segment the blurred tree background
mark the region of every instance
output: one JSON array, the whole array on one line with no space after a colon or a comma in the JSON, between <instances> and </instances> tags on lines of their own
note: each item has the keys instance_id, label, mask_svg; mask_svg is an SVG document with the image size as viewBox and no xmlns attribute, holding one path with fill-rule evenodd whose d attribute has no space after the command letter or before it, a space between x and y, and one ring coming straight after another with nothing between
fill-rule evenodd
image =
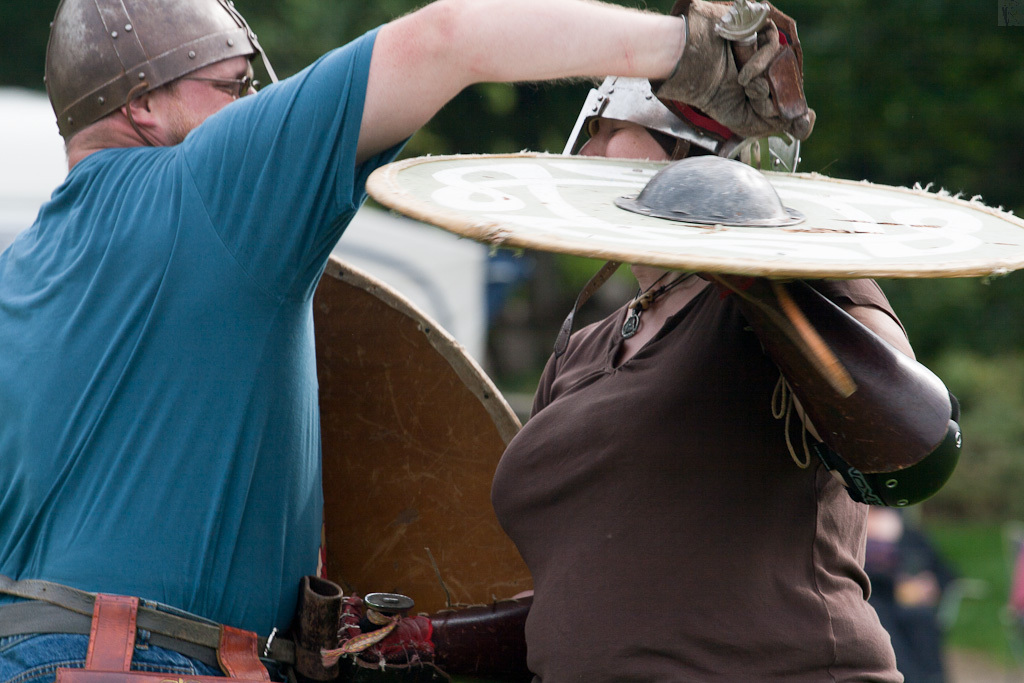
<instances>
[{"instance_id":1,"label":"blurred tree background","mask_svg":"<svg viewBox=\"0 0 1024 683\"><path fill-rule=\"evenodd\" d=\"M779 5L798 20L805 57L806 93L818 116L814 134L804 148L801 170L901 186L930 185L1019 212L1024 206L1021 171L1024 166L1024 27L998 27L996 1L956 2L949 0L891 0L883 4L864 0L790 0ZM1024 333L1022 274L990 279L882 282L904 322L920 358L940 375L963 402L967 466L961 467L951 484L928 505L929 512L1024 518L1024 499L1014 489L1024 478L1024 352L1019 341ZM480 85L467 89L410 142L404 155L532 150L560 151L590 85L586 83L532 85ZM600 265L591 261L531 254L522 260L530 264L534 276L510 301L495 324L489 369L503 390L530 392L558 327L583 281ZM292 74L326 51L424 3L410 0L281 0L266 3L238 0L239 9L248 17L281 76ZM46 38L57 0L0 0L0 84L41 89ZM581 323L599 316L631 295L624 280L588 307ZM667 12L672 0L650 0L644 7ZM517 356L501 352L511 347L518 349Z\"/></svg>"}]
</instances>

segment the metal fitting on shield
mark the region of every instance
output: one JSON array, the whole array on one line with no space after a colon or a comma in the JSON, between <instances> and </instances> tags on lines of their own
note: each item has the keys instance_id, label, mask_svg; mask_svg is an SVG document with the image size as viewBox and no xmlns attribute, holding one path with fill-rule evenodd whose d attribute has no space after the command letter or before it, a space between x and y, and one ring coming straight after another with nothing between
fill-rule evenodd
<instances>
[{"instance_id":1,"label":"metal fitting on shield","mask_svg":"<svg viewBox=\"0 0 1024 683\"><path fill-rule=\"evenodd\" d=\"M802 222L805 218L801 212L784 206L774 188L764 175L748 165L738 161L705 155L686 158L671 163L658 171L637 196L616 198L614 202L619 208L643 215L697 224L754 227L784 227Z\"/></svg>"}]
</instances>

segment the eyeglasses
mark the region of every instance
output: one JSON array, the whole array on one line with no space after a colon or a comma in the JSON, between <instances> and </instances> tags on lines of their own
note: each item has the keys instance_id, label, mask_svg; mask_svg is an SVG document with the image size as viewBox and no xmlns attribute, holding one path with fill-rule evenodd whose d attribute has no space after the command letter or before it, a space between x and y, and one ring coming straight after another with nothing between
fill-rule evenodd
<instances>
[{"instance_id":1,"label":"eyeglasses","mask_svg":"<svg viewBox=\"0 0 1024 683\"><path fill-rule=\"evenodd\" d=\"M248 76L238 79L229 79L198 77L183 77L179 80L186 80L212 83L216 87L231 95L235 99L240 98L259 88L260 82Z\"/></svg>"}]
</instances>

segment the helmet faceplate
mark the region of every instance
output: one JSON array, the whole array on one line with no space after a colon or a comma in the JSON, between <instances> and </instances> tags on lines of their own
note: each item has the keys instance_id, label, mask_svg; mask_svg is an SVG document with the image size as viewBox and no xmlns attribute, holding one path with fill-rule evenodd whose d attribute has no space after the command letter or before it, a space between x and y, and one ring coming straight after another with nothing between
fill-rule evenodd
<instances>
[{"instance_id":1,"label":"helmet faceplate","mask_svg":"<svg viewBox=\"0 0 1024 683\"><path fill-rule=\"evenodd\" d=\"M583 134L591 120L599 117L631 122L700 148L703 152L727 158L740 158L745 161L752 161L751 156L757 156L757 162L752 165L760 166L761 148L757 139L742 140L708 118L709 127L703 127L674 112L655 96L647 79L608 76L598 89L591 89L565 146L563 154L577 154L586 138ZM795 171L799 153L799 141L787 136L769 138L766 148L770 170ZM694 118L699 119L700 115L693 111Z\"/></svg>"},{"instance_id":2,"label":"helmet faceplate","mask_svg":"<svg viewBox=\"0 0 1024 683\"><path fill-rule=\"evenodd\" d=\"M229 0L62 0L53 21L47 50L45 71L47 92L56 115L60 133L66 139L125 104L131 95L147 92L211 64L237 56L262 55L272 79L277 80L254 34Z\"/></svg>"},{"instance_id":3,"label":"helmet faceplate","mask_svg":"<svg viewBox=\"0 0 1024 683\"><path fill-rule=\"evenodd\" d=\"M598 89L591 89L564 150L563 154L576 154L582 145L581 136L591 120L599 117L632 122L700 147L710 153L719 154L728 146L726 138L696 127L673 113L653 95L648 79L608 76Z\"/></svg>"}]
</instances>

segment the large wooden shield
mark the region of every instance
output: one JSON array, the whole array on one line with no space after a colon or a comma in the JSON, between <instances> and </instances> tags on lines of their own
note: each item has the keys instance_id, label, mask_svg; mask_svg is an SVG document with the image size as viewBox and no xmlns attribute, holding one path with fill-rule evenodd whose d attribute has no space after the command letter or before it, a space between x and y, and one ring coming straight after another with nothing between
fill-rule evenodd
<instances>
[{"instance_id":1,"label":"large wooden shield","mask_svg":"<svg viewBox=\"0 0 1024 683\"><path fill-rule=\"evenodd\" d=\"M511 596L531 586L529 574L514 545L499 526L490 503L490 487L495 468L505 446L519 428L517 417L481 369L453 338L385 283L332 258L314 296L314 315L322 433L326 563L327 576L355 593L398 592L414 598L417 611L432 612L450 605L480 604Z\"/></svg>"},{"instance_id":2,"label":"large wooden shield","mask_svg":"<svg viewBox=\"0 0 1024 683\"><path fill-rule=\"evenodd\" d=\"M617 206L615 201L639 194L666 163L525 153L514 155L470 155L408 159L385 166L372 173L366 188L379 202L410 216L492 245L541 250L685 270L783 278L925 278L999 275L1024 267L1024 221L1008 213L943 193L834 179L816 174L764 173L784 205L804 216L799 223L773 227L687 222L634 213Z\"/></svg>"}]
</instances>

